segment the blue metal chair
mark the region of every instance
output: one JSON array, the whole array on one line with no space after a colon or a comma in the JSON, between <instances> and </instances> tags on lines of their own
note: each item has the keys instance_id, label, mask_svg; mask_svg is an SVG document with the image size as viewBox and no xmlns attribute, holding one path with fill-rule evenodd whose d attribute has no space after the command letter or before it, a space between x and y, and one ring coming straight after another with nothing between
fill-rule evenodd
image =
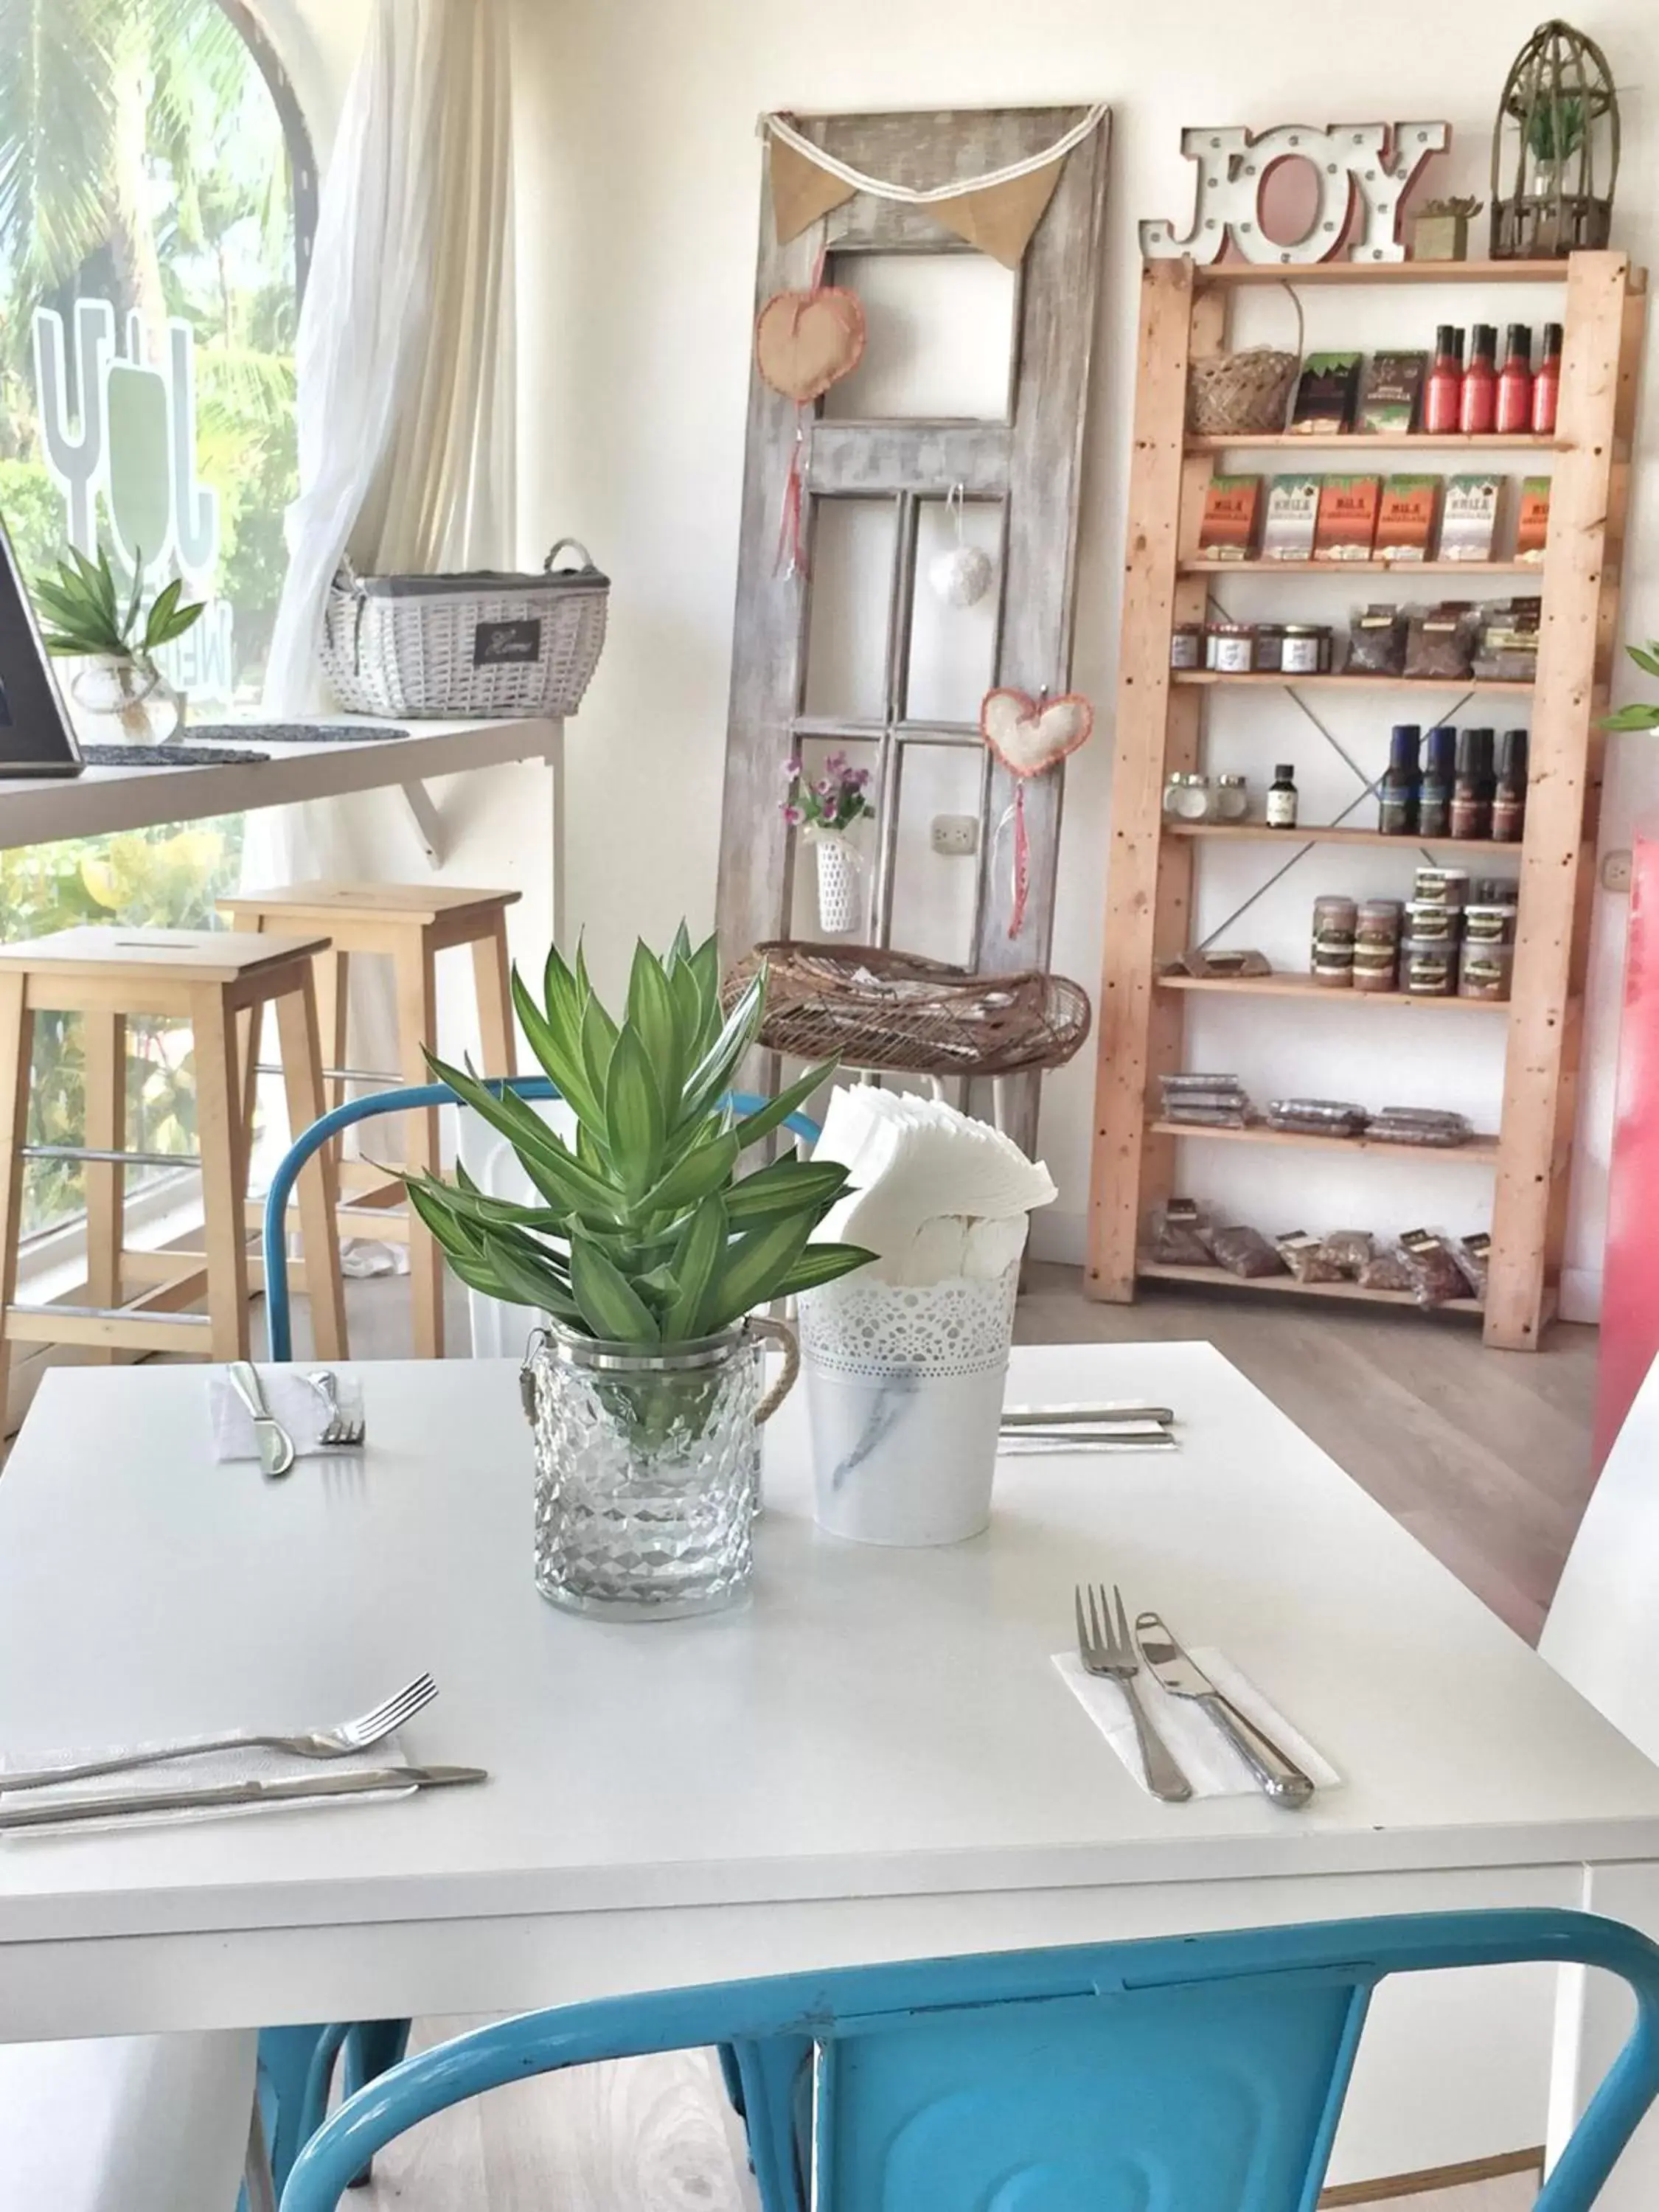
<instances>
[{"instance_id":1,"label":"blue metal chair","mask_svg":"<svg viewBox=\"0 0 1659 2212\"><path fill-rule=\"evenodd\" d=\"M283 1364L292 1359L292 1324L288 1274L286 1221L288 1206L298 1174L316 1151L346 1128L369 1118L463 1103L449 1085L435 1084L399 1087L347 1102L326 1113L294 1140L272 1176L264 1205L262 1231L262 1251L266 1294L269 1357ZM489 1080L486 1087L498 1093L505 1090L530 1101L556 1099L562 1095L550 1079L541 1076ZM811 1143L820 1135L819 1125L800 1113L787 1115L784 1127ZM752 1094L733 1092L726 1103L740 1113L753 1112L767 1102Z\"/></svg>"},{"instance_id":2,"label":"blue metal chair","mask_svg":"<svg viewBox=\"0 0 1659 2212\"><path fill-rule=\"evenodd\" d=\"M1390 1973L1528 1960L1594 1965L1621 1976L1637 1996L1638 2021L1537 2199L1538 2212L1586 2212L1659 2087L1659 1948L1620 1923L1561 1911L1417 1915L863 1967L602 2001L544 2012L488 2027L410 2059L353 2098L313 2138L288 2180L282 2212L336 2212L341 2193L373 2154L418 2122L482 2091L574 2064L722 2043L735 2048L763 2204L778 2212L980 2212L994 2204L1030 2212L1099 2212L1099 2207L1152 2203L1164 2212L1313 2212L1373 1987Z\"/></svg>"}]
</instances>

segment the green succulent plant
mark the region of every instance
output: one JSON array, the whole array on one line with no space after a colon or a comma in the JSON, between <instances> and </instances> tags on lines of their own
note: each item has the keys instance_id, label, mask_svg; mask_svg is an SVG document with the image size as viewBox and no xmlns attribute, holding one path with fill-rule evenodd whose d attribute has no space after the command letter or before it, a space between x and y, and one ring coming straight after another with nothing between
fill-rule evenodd
<instances>
[{"instance_id":1,"label":"green succulent plant","mask_svg":"<svg viewBox=\"0 0 1659 2212\"><path fill-rule=\"evenodd\" d=\"M100 544L93 560L71 545L53 574L37 577L33 593L47 622L43 639L48 652L58 656L122 656L143 660L191 628L203 613L203 603L181 603L182 582L175 578L157 593L141 624L140 617L144 568L141 552L136 556L131 592L122 605L107 551Z\"/></svg>"},{"instance_id":2,"label":"green succulent plant","mask_svg":"<svg viewBox=\"0 0 1659 2212\"><path fill-rule=\"evenodd\" d=\"M1659 728L1659 705L1633 702L1602 717L1601 726L1613 732L1638 732ZM1629 659L1649 676L1659 679L1659 640L1650 641L1645 648L1632 645L1625 647Z\"/></svg>"},{"instance_id":3,"label":"green succulent plant","mask_svg":"<svg viewBox=\"0 0 1659 2212\"><path fill-rule=\"evenodd\" d=\"M756 1110L738 1115L726 1102L735 1074L761 1027L766 979L763 969L723 1018L715 940L693 949L683 923L665 957L636 946L623 1019L616 1020L592 990L580 948L573 968L551 950L539 1002L514 967L513 1002L535 1056L574 1113L580 1130L573 1150L524 1102L428 1054L432 1071L509 1142L543 1203L526 1206L486 1195L459 1165L453 1182L417 1174L404 1178L411 1203L463 1283L490 1297L545 1310L572 1332L643 1347L681 1344L720 1333L760 1304L831 1281L874 1256L857 1246L807 1241L847 1186L845 1167L786 1158L738 1177L739 1158L779 1127L836 1067L825 1061Z\"/></svg>"}]
</instances>

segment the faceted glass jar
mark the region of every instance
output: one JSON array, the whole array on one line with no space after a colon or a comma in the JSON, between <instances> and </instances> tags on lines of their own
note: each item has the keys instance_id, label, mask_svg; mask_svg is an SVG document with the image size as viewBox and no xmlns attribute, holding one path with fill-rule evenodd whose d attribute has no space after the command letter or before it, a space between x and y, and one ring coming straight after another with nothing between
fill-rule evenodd
<instances>
[{"instance_id":1,"label":"faceted glass jar","mask_svg":"<svg viewBox=\"0 0 1659 2212\"><path fill-rule=\"evenodd\" d=\"M764 1357L760 1337L745 1324L718 1336L659 1352L587 1338L553 1327L529 1357L526 1373L535 1440L535 1572L543 1595L571 1611L625 1620L672 1618L721 1609L744 1596L751 1572L750 1531L757 1501Z\"/></svg>"}]
</instances>

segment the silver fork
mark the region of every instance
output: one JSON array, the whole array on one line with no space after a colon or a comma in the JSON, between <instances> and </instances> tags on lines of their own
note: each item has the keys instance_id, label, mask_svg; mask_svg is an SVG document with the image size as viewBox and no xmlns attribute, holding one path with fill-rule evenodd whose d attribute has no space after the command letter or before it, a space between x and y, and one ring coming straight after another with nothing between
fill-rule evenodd
<instances>
[{"instance_id":1,"label":"silver fork","mask_svg":"<svg viewBox=\"0 0 1659 2212\"><path fill-rule=\"evenodd\" d=\"M433 1701L439 1692L430 1674L422 1674L381 1704L331 1729L287 1735L241 1730L208 1739L194 1739L103 1759L17 1773L0 1771L0 1794L124 1771L178 1758L239 1748L269 1748L323 1761L350 1756L379 1744Z\"/></svg>"},{"instance_id":2,"label":"silver fork","mask_svg":"<svg viewBox=\"0 0 1659 2212\"><path fill-rule=\"evenodd\" d=\"M1120 1590L1115 1585L1115 1626L1103 1586L1091 1586L1073 1589L1079 1657L1086 1673L1117 1680L1122 1690L1134 1725L1148 1790L1163 1801L1173 1802L1187 1802L1193 1795L1191 1785L1147 1717L1133 1684L1140 1662Z\"/></svg>"},{"instance_id":3,"label":"silver fork","mask_svg":"<svg viewBox=\"0 0 1659 2212\"><path fill-rule=\"evenodd\" d=\"M337 1379L331 1371L325 1369L311 1372L305 1379L322 1401L327 1419L318 1442L326 1447L352 1448L362 1443L366 1427L362 1416L344 1413L337 1397Z\"/></svg>"}]
</instances>

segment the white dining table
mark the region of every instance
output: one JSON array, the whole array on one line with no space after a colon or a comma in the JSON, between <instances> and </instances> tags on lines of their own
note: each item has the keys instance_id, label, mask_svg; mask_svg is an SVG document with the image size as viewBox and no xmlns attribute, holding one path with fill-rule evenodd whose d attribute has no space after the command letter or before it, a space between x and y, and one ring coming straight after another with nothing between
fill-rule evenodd
<instances>
[{"instance_id":1,"label":"white dining table","mask_svg":"<svg viewBox=\"0 0 1659 2212\"><path fill-rule=\"evenodd\" d=\"M804 1391L769 1425L752 1599L704 1619L622 1626L570 1615L544 1601L532 1581L532 1454L512 1362L361 1364L369 1443L361 1455L304 1460L284 1482L214 1457L201 1368L60 1370L47 1376L0 1485L0 1748L15 1756L252 1724L282 1729L339 1719L428 1668L442 1694L405 1732L411 1757L488 1766L488 1784L392 1802L0 1842L0 2039L501 2010L620 1991L835 1964L1384 1911L1534 1903L1603 1910L1659 1935L1659 1773L1209 1346L1164 1343L1017 1350L1011 1400L1164 1402L1179 1414L1180 1452L1005 1458L988 1533L951 1549L890 1551L843 1544L814 1528ZM1337 1768L1343 1780L1297 1814L1250 1795L1167 1806L1147 1796L1055 1674L1079 1577L1114 1579L1191 1644L1219 1647ZM1619 2007L1574 1977L1559 2001L1550 2133L1558 2139L1624 2024ZM1626 2154L1605 2203L1650 2200L1659 2165L1650 2125Z\"/></svg>"}]
</instances>

